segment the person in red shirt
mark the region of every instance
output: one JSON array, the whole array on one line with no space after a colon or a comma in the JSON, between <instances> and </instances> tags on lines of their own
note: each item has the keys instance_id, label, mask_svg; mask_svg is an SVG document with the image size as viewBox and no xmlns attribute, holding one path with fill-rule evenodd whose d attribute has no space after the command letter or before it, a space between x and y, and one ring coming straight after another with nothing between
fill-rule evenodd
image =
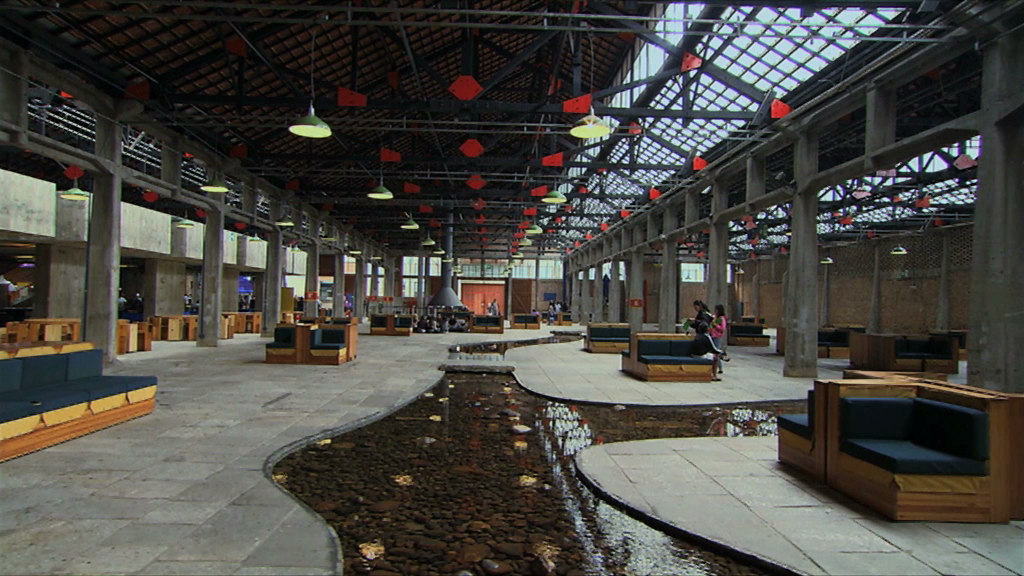
<instances>
[{"instance_id":1,"label":"person in red shirt","mask_svg":"<svg viewBox=\"0 0 1024 576\"><path fill-rule=\"evenodd\" d=\"M717 366L717 374L723 373L721 360L727 361L731 360L725 350L725 343L727 331L727 320L723 304L717 304L715 307L715 315L709 326L709 334L714 344L716 349L723 351L720 355L716 355L715 359Z\"/></svg>"}]
</instances>

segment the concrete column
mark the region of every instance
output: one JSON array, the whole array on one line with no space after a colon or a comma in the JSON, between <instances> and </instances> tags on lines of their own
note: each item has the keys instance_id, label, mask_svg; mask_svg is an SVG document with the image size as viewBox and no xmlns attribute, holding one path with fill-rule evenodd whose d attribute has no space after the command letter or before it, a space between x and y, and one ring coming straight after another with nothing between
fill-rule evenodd
<instances>
[{"instance_id":1,"label":"concrete column","mask_svg":"<svg viewBox=\"0 0 1024 576\"><path fill-rule=\"evenodd\" d=\"M571 274L572 286L572 297L571 306L573 316L577 324L583 324L582 288L584 280L583 279L583 270L577 270Z\"/></svg>"},{"instance_id":2,"label":"concrete column","mask_svg":"<svg viewBox=\"0 0 1024 576\"><path fill-rule=\"evenodd\" d=\"M718 304L722 304L726 310L730 311L728 283L728 255L729 245L728 220L715 216L727 208L727 187L724 182L715 181L712 191L712 222L708 257L707 296L706 303L713 309Z\"/></svg>"},{"instance_id":3,"label":"concrete column","mask_svg":"<svg viewBox=\"0 0 1024 576\"><path fill-rule=\"evenodd\" d=\"M755 319L760 317L760 293L761 287L760 264L760 259L754 261L754 266L755 270L751 280L751 308L750 315L754 316Z\"/></svg>"},{"instance_id":4,"label":"concrete column","mask_svg":"<svg viewBox=\"0 0 1024 576\"><path fill-rule=\"evenodd\" d=\"M27 80L30 74L28 60L28 53L23 50L12 48L8 57L2 58L5 65L0 67L0 120L12 128L0 127L0 134L7 132L6 138L0 138L13 143L22 143L27 142L27 130L28 120L27 107L28 103L27 92L28 86Z\"/></svg>"},{"instance_id":5,"label":"concrete column","mask_svg":"<svg viewBox=\"0 0 1024 576\"><path fill-rule=\"evenodd\" d=\"M870 309L868 321L866 328L866 333L876 334L881 333L881 244L875 241L874 250L874 261L872 279L872 288Z\"/></svg>"},{"instance_id":6,"label":"concrete column","mask_svg":"<svg viewBox=\"0 0 1024 576\"><path fill-rule=\"evenodd\" d=\"M603 279L603 265L599 264L594 267L594 278L592 282L591 313L591 322L604 322L604 316Z\"/></svg>"},{"instance_id":7,"label":"concrete column","mask_svg":"<svg viewBox=\"0 0 1024 576\"><path fill-rule=\"evenodd\" d=\"M375 296L380 296L380 288L379 284L380 272L379 266L376 260L371 260L371 272L370 295Z\"/></svg>"},{"instance_id":8,"label":"concrete column","mask_svg":"<svg viewBox=\"0 0 1024 576\"><path fill-rule=\"evenodd\" d=\"M830 325L830 295L831 273L832 265L823 265L823 275L821 303L821 310L819 322L821 326L826 326Z\"/></svg>"},{"instance_id":9,"label":"concrete column","mask_svg":"<svg viewBox=\"0 0 1024 576\"><path fill-rule=\"evenodd\" d=\"M253 295L252 293L253 310L259 312L264 312L265 308L266 288L266 272L261 273L253 273L252 277Z\"/></svg>"},{"instance_id":10,"label":"concrete column","mask_svg":"<svg viewBox=\"0 0 1024 576\"><path fill-rule=\"evenodd\" d=\"M210 206L206 211L203 252L201 305L197 345L201 347L215 347L219 345L219 339L221 316L221 301L223 274L224 236L224 214L221 206Z\"/></svg>"},{"instance_id":11,"label":"concrete column","mask_svg":"<svg viewBox=\"0 0 1024 576\"><path fill-rule=\"evenodd\" d=\"M312 292L317 294L317 299L305 299L303 312L304 316L316 317L319 313L319 271L320 249L319 242L314 241L306 252L307 258L305 280L305 292Z\"/></svg>"},{"instance_id":12,"label":"concrete column","mask_svg":"<svg viewBox=\"0 0 1024 576\"><path fill-rule=\"evenodd\" d=\"M1024 300L1021 296L1024 285L1024 261L1019 250L1024 243L1024 228L1021 224L1021 216L1024 212L1024 117L1019 106L1020 80L1024 75L1024 28L1017 27L984 47L982 77L981 135L983 152L979 160L977 200L975 204L969 340L968 384L989 389L1024 394Z\"/></svg>"},{"instance_id":13,"label":"concrete column","mask_svg":"<svg viewBox=\"0 0 1024 576\"><path fill-rule=\"evenodd\" d=\"M181 175L182 153L180 144L176 138L161 142L161 164L160 173L161 179L171 185L175 192L180 192L181 184Z\"/></svg>"},{"instance_id":14,"label":"concrete column","mask_svg":"<svg viewBox=\"0 0 1024 576\"><path fill-rule=\"evenodd\" d=\"M365 271L365 256L355 257L355 275L353 291L353 308L353 317L358 318L362 318L365 313L366 280Z\"/></svg>"},{"instance_id":15,"label":"concrete column","mask_svg":"<svg viewBox=\"0 0 1024 576\"><path fill-rule=\"evenodd\" d=\"M644 254L643 249L638 249L632 252L630 265L627 272L628 286L628 295L630 299L639 300L642 304L644 297L643 289L644 281ZM638 332L642 329L643 319L643 305L639 307L629 307L627 316L632 332Z\"/></svg>"},{"instance_id":16,"label":"concrete column","mask_svg":"<svg viewBox=\"0 0 1024 576\"><path fill-rule=\"evenodd\" d=\"M222 272L221 293L221 312L238 312L239 284L240 274L237 268L224 267Z\"/></svg>"},{"instance_id":17,"label":"concrete column","mask_svg":"<svg viewBox=\"0 0 1024 576\"><path fill-rule=\"evenodd\" d=\"M746 166L746 199L748 202L752 201L766 193L766 179L765 175L766 167L764 158L752 155L747 157Z\"/></svg>"},{"instance_id":18,"label":"concrete column","mask_svg":"<svg viewBox=\"0 0 1024 576\"><path fill-rule=\"evenodd\" d=\"M623 321L622 308L622 279L620 273L621 261L616 259L612 259L609 273L610 281L607 322L619 323Z\"/></svg>"},{"instance_id":19,"label":"concrete column","mask_svg":"<svg viewBox=\"0 0 1024 576\"><path fill-rule=\"evenodd\" d=\"M121 147L122 129L118 122L97 114L96 123L96 150L98 155L111 161L112 174L94 174L91 204L88 247L86 315L83 330L83 339L92 342L96 348L103 350L106 361L111 362L116 358L120 251L122 167L121 163Z\"/></svg>"},{"instance_id":20,"label":"concrete column","mask_svg":"<svg viewBox=\"0 0 1024 576\"><path fill-rule=\"evenodd\" d=\"M950 283L951 237L949 233L943 233L942 238L943 244L940 274L939 289L936 308L936 315L935 330L949 330L950 302Z\"/></svg>"},{"instance_id":21,"label":"concrete column","mask_svg":"<svg viewBox=\"0 0 1024 576\"><path fill-rule=\"evenodd\" d=\"M184 310L184 298L186 287L186 267L184 263L171 260L151 258L145 261L143 276L143 311L146 318L158 315L181 315Z\"/></svg>"},{"instance_id":22,"label":"concrete column","mask_svg":"<svg viewBox=\"0 0 1024 576\"><path fill-rule=\"evenodd\" d=\"M282 234L278 227L274 226L267 236L267 252L265 280L265 304L263 308L263 336L272 336L275 328L281 319L281 289L283 285L283 255ZM275 215L271 219L279 217Z\"/></svg>"},{"instance_id":23,"label":"concrete column","mask_svg":"<svg viewBox=\"0 0 1024 576\"><path fill-rule=\"evenodd\" d=\"M35 248L35 266L33 270L33 279L32 318L82 318L85 302L83 295L85 287L86 252L84 248L61 245L37 244Z\"/></svg>"},{"instance_id":24,"label":"concrete column","mask_svg":"<svg viewBox=\"0 0 1024 576\"><path fill-rule=\"evenodd\" d=\"M792 222L792 233L788 272L788 290L785 297L789 304L790 315L787 324L784 377L817 377L818 283L818 272L819 260L817 242L817 225L818 189L805 187L808 180L817 172L818 160L818 139L815 133L802 133L794 147L794 168L797 185L791 212Z\"/></svg>"},{"instance_id":25,"label":"concrete column","mask_svg":"<svg viewBox=\"0 0 1024 576\"><path fill-rule=\"evenodd\" d=\"M673 241L666 240L663 244L661 261L658 321L659 332L666 333L675 333L678 316L678 272L679 266L677 258L677 244Z\"/></svg>"},{"instance_id":26,"label":"concrete column","mask_svg":"<svg viewBox=\"0 0 1024 576\"><path fill-rule=\"evenodd\" d=\"M418 263L417 301L420 308L425 307L427 302L427 280L429 277L427 273L427 267L429 263L429 258L425 256L419 256Z\"/></svg>"},{"instance_id":27,"label":"concrete column","mask_svg":"<svg viewBox=\"0 0 1024 576\"><path fill-rule=\"evenodd\" d=\"M345 273L345 255L343 251L339 250L334 255L334 283L333 292L332 313L334 317L343 317L345 310L345 296L346 292Z\"/></svg>"}]
</instances>

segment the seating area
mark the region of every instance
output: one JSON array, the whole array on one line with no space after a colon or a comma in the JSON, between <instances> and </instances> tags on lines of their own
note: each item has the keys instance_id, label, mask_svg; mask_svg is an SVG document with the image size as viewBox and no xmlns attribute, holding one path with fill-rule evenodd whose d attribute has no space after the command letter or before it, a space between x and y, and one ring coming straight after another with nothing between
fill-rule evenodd
<instances>
[{"instance_id":1,"label":"seating area","mask_svg":"<svg viewBox=\"0 0 1024 576\"><path fill-rule=\"evenodd\" d=\"M678 382L710 382L714 376L712 359L703 357L694 357L690 355L693 338L682 334L658 333L633 333L630 339L629 349L621 352L621 370L639 379L647 381Z\"/></svg>"},{"instance_id":2,"label":"seating area","mask_svg":"<svg viewBox=\"0 0 1024 576\"><path fill-rule=\"evenodd\" d=\"M520 329L539 330L541 326L540 316L533 314L513 314L510 329Z\"/></svg>"},{"instance_id":3,"label":"seating area","mask_svg":"<svg viewBox=\"0 0 1024 576\"><path fill-rule=\"evenodd\" d=\"M81 341L81 320L77 318L29 318L18 322L7 322L0 330L0 343L46 342L69 341Z\"/></svg>"},{"instance_id":4,"label":"seating area","mask_svg":"<svg viewBox=\"0 0 1024 576\"><path fill-rule=\"evenodd\" d=\"M195 315L169 315L167 316L154 316L150 318L150 328L153 340L166 341L195 341L198 337L198 323L199 317Z\"/></svg>"},{"instance_id":5,"label":"seating area","mask_svg":"<svg viewBox=\"0 0 1024 576\"><path fill-rule=\"evenodd\" d=\"M818 332L818 358L849 358L849 344L850 332L842 329L820 329Z\"/></svg>"},{"instance_id":6,"label":"seating area","mask_svg":"<svg viewBox=\"0 0 1024 576\"><path fill-rule=\"evenodd\" d=\"M751 346L766 347L770 345L770 336L764 333L764 326L760 324L744 324L736 323L728 326L728 345L733 346Z\"/></svg>"},{"instance_id":7,"label":"seating area","mask_svg":"<svg viewBox=\"0 0 1024 576\"><path fill-rule=\"evenodd\" d=\"M556 314L556 318L554 324L560 326L571 326L573 323L572 312L561 312Z\"/></svg>"},{"instance_id":8,"label":"seating area","mask_svg":"<svg viewBox=\"0 0 1024 576\"><path fill-rule=\"evenodd\" d=\"M796 468L891 519L900 520L1001 523L1024 518L1024 456L1015 444L1024 434L1024 396L1000 393L978 388L907 377L878 379L817 381L808 398L808 414L779 416L779 461Z\"/></svg>"},{"instance_id":9,"label":"seating area","mask_svg":"<svg viewBox=\"0 0 1024 576\"><path fill-rule=\"evenodd\" d=\"M504 334L504 316L478 315L473 315L471 319L469 331L475 333Z\"/></svg>"},{"instance_id":10,"label":"seating area","mask_svg":"<svg viewBox=\"0 0 1024 576\"><path fill-rule=\"evenodd\" d=\"M280 325L275 328L273 341L265 345L265 363L278 364L338 365L356 359L358 333L356 324L334 325L335 324L313 325L299 324L301 325Z\"/></svg>"},{"instance_id":11,"label":"seating area","mask_svg":"<svg viewBox=\"0 0 1024 576\"><path fill-rule=\"evenodd\" d=\"M743 324L750 324L765 325L765 317L745 316L741 316L740 323Z\"/></svg>"},{"instance_id":12,"label":"seating area","mask_svg":"<svg viewBox=\"0 0 1024 576\"><path fill-rule=\"evenodd\" d=\"M584 350L593 353L603 353L612 354L621 352L629 349L631 332L629 323L590 323L587 327Z\"/></svg>"},{"instance_id":13,"label":"seating area","mask_svg":"<svg viewBox=\"0 0 1024 576\"><path fill-rule=\"evenodd\" d=\"M157 379L151 376L103 376L103 352L86 343L73 346L50 347L46 346L16 349L17 354L0 361L0 461L6 461L154 411ZM42 351L53 353L38 354Z\"/></svg>"},{"instance_id":14,"label":"seating area","mask_svg":"<svg viewBox=\"0 0 1024 576\"><path fill-rule=\"evenodd\" d=\"M413 327L413 316L405 314L374 314L370 316L370 335L396 336L411 336Z\"/></svg>"},{"instance_id":15,"label":"seating area","mask_svg":"<svg viewBox=\"0 0 1024 576\"><path fill-rule=\"evenodd\" d=\"M959 371L959 350L952 336L915 336L888 334L872 334L850 333L850 364L853 368L869 370L887 371L938 372L956 375Z\"/></svg>"}]
</instances>

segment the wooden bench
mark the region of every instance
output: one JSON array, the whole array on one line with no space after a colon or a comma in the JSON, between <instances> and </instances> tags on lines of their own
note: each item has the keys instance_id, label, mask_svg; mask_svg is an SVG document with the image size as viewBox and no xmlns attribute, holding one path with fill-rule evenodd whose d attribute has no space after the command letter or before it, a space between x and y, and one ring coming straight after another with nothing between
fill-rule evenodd
<instances>
[{"instance_id":1,"label":"wooden bench","mask_svg":"<svg viewBox=\"0 0 1024 576\"><path fill-rule=\"evenodd\" d=\"M572 312L561 312L556 315L556 318L554 324L560 326L569 326L573 325Z\"/></svg>"},{"instance_id":2,"label":"wooden bench","mask_svg":"<svg viewBox=\"0 0 1024 576\"><path fill-rule=\"evenodd\" d=\"M1024 395L1007 394L944 382L902 377L887 380L879 379L815 381L810 437L794 432L793 416L780 416L779 460L822 480L836 490L894 520L969 522L1002 522L1024 518L1024 453L1020 448L1020 438L1024 437Z\"/></svg>"},{"instance_id":3,"label":"wooden bench","mask_svg":"<svg viewBox=\"0 0 1024 576\"><path fill-rule=\"evenodd\" d=\"M469 331L475 333L491 333L504 334L504 316L480 315L472 315L469 326Z\"/></svg>"},{"instance_id":4,"label":"wooden bench","mask_svg":"<svg viewBox=\"0 0 1024 576\"><path fill-rule=\"evenodd\" d=\"M696 382L710 382L714 376L713 371L713 361L709 358L690 356L689 352L693 342L692 336L670 333L635 333L631 335L629 350L621 351L621 370L639 379L647 381Z\"/></svg>"},{"instance_id":5,"label":"wooden bench","mask_svg":"<svg viewBox=\"0 0 1024 576\"><path fill-rule=\"evenodd\" d=\"M752 346L765 347L770 345L770 336L763 333L764 327L759 324L732 324L728 326L728 345L733 346Z\"/></svg>"},{"instance_id":6,"label":"wooden bench","mask_svg":"<svg viewBox=\"0 0 1024 576\"><path fill-rule=\"evenodd\" d=\"M372 314L370 317L370 335L398 336L410 336L413 329L413 319L412 315L400 314Z\"/></svg>"},{"instance_id":7,"label":"wooden bench","mask_svg":"<svg viewBox=\"0 0 1024 576\"><path fill-rule=\"evenodd\" d=\"M154 411L157 380L154 376L103 376L103 351L92 349L83 350L80 344L76 346L63 346L53 354L28 354L0 360L0 461L4 461L60 443ZM53 347L39 346L34 351L49 348Z\"/></svg>"},{"instance_id":8,"label":"wooden bench","mask_svg":"<svg viewBox=\"0 0 1024 576\"><path fill-rule=\"evenodd\" d=\"M742 316L739 323L743 324L756 325L764 325L765 321L764 317Z\"/></svg>"},{"instance_id":9,"label":"wooden bench","mask_svg":"<svg viewBox=\"0 0 1024 576\"><path fill-rule=\"evenodd\" d=\"M795 468L823 483L826 478L826 462L825 458L826 448L823 434L816 435L815 431L825 430L827 410L824 392L817 392L817 386L807 392L807 412L803 414L781 414L777 416L778 432L778 458L780 462Z\"/></svg>"},{"instance_id":10,"label":"wooden bench","mask_svg":"<svg viewBox=\"0 0 1024 576\"><path fill-rule=\"evenodd\" d=\"M265 345L265 362L273 364L292 364L337 365L354 360L357 354L358 332L358 324L343 324L315 325L303 324L293 325L281 324L275 328L273 341Z\"/></svg>"},{"instance_id":11,"label":"wooden bench","mask_svg":"<svg viewBox=\"0 0 1024 576\"><path fill-rule=\"evenodd\" d=\"M607 353L612 354L621 352L629 349L631 337L630 325L625 323L590 323L587 327L584 350L593 353Z\"/></svg>"},{"instance_id":12,"label":"wooden bench","mask_svg":"<svg viewBox=\"0 0 1024 576\"><path fill-rule=\"evenodd\" d=\"M539 330L541 327L540 318L538 315L530 314L514 314L512 317L510 327L512 329L520 329Z\"/></svg>"},{"instance_id":13,"label":"wooden bench","mask_svg":"<svg viewBox=\"0 0 1024 576\"><path fill-rule=\"evenodd\" d=\"M881 334L868 334L854 332L850 334L850 366L859 369L882 371L923 372L940 372L950 374L957 374L959 370L959 350L952 336L924 336Z\"/></svg>"}]
</instances>

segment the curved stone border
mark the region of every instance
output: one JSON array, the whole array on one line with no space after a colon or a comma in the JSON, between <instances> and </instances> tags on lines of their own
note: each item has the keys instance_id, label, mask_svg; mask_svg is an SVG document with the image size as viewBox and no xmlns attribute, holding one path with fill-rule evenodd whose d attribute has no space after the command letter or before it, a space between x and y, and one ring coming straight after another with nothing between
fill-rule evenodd
<instances>
[{"instance_id":1,"label":"curved stone border","mask_svg":"<svg viewBox=\"0 0 1024 576\"><path fill-rule=\"evenodd\" d=\"M724 543L681 528L650 514L643 512L604 488L584 472L579 466L578 458L586 449L577 454L573 459L574 473L586 487L611 506L637 520L671 536L724 556L755 567L768 573L783 576L805 576L803 573L774 562L767 558L734 548Z\"/></svg>"}]
</instances>

